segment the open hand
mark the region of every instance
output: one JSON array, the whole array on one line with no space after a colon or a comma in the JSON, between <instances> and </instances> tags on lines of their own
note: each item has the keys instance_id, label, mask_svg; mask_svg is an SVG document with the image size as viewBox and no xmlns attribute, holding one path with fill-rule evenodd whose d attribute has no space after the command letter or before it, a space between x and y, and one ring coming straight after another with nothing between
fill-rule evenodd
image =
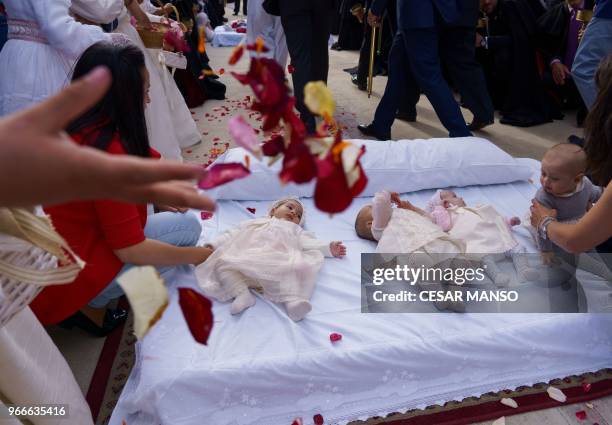
<instances>
[{"instance_id":1,"label":"open hand","mask_svg":"<svg viewBox=\"0 0 612 425\"><path fill-rule=\"evenodd\" d=\"M188 208L169 205L165 205L161 204L163 205L156 205L157 210L161 212L163 212L184 213L188 211Z\"/></svg>"},{"instance_id":2,"label":"open hand","mask_svg":"<svg viewBox=\"0 0 612 425\"><path fill-rule=\"evenodd\" d=\"M560 62L556 62L551 65L551 69L554 82L558 85L565 85L565 80L571 76L571 73L567 66Z\"/></svg>"},{"instance_id":3,"label":"open hand","mask_svg":"<svg viewBox=\"0 0 612 425\"><path fill-rule=\"evenodd\" d=\"M381 18L380 16L377 16L373 14L371 10L368 13L367 21L370 26L373 27L379 27L382 19Z\"/></svg>"},{"instance_id":4,"label":"open hand","mask_svg":"<svg viewBox=\"0 0 612 425\"><path fill-rule=\"evenodd\" d=\"M176 162L141 158L128 155L111 155L94 148L79 146L73 142L63 130L70 122L93 106L107 91L111 83L111 77L107 68L97 68L90 73L47 100L23 111L0 118L0 206L25 207L39 204L48 205L78 200L109 199L133 203L156 203L182 206L211 211L216 207L214 201L200 194L191 181L200 178L204 172L201 167Z\"/></svg>"},{"instance_id":5,"label":"open hand","mask_svg":"<svg viewBox=\"0 0 612 425\"><path fill-rule=\"evenodd\" d=\"M346 248L341 241L332 241L329 246L331 253L334 257L339 258L343 257L345 256L347 251Z\"/></svg>"},{"instance_id":6,"label":"open hand","mask_svg":"<svg viewBox=\"0 0 612 425\"><path fill-rule=\"evenodd\" d=\"M395 207L402 209L406 209L414 211L417 211L416 207L408 201L404 201L400 199L399 195L397 192L393 192L389 195L391 195L391 202L397 206Z\"/></svg>"}]
</instances>

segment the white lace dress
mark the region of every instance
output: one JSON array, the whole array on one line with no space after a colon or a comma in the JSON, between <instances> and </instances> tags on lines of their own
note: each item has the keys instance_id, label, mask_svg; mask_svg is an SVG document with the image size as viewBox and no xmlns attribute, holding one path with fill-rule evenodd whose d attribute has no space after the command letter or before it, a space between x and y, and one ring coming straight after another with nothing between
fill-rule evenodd
<instances>
[{"instance_id":1,"label":"white lace dress","mask_svg":"<svg viewBox=\"0 0 612 425\"><path fill-rule=\"evenodd\" d=\"M83 51L96 42L110 38L97 26L79 24L69 14L70 0L4 0L8 18L8 40L0 53L0 116L20 110L44 99L57 92L70 81L68 76L76 60Z\"/></svg>"},{"instance_id":2,"label":"white lace dress","mask_svg":"<svg viewBox=\"0 0 612 425\"><path fill-rule=\"evenodd\" d=\"M328 243L316 239L312 233L305 231L298 225L288 221L267 217L247 221L221 235L210 244L216 249L207 260L196 268L196 274L201 288L209 295L220 301L227 301L236 297L247 288L261 288L265 298L275 302L283 303L310 300L315 287L317 273L322 265L324 256L331 256Z\"/></svg>"}]
</instances>

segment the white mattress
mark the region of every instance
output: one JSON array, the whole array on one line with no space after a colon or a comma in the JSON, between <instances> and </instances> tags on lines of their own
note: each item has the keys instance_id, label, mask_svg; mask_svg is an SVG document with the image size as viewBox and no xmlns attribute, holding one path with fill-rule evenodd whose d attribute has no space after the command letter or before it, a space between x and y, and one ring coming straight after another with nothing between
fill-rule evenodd
<instances>
[{"instance_id":1,"label":"white mattress","mask_svg":"<svg viewBox=\"0 0 612 425\"><path fill-rule=\"evenodd\" d=\"M130 425L212 425L235 424L288 425L295 417L302 416L308 424L314 414L321 413L326 423L333 424L406 410L553 379L612 366L612 315L576 314L360 314L360 252L373 252L375 244L357 239L353 225L357 210L371 199L356 199L349 210L332 218L315 210L311 200L307 200L307 228L322 238L345 241L349 255L344 259L326 259L312 300L313 310L302 322L294 323L286 315L283 308L259 297L255 306L238 316L230 316L228 304L214 303L215 324L207 347L195 344L178 307L176 290L171 290L171 302L162 319L138 347L137 362L109 423L117 425L125 418ZM492 203L502 214L524 216L536 189L530 182L457 189L469 204ZM256 208L256 216L266 213L269 202L243 202L223 201L213 219L204 222L204 239L253 216L246 208ZM165 276L171 287L196 285L191 267L173 270ZM429 190L407 195L411 202L423 206L434 191ZM536 250L525 229L517 231L519 240L531 251ZM343 334L342 342L332 344L328 337L333 331ZM537 161L526 160L537 172Z\"/></svg>"}]
</instances>

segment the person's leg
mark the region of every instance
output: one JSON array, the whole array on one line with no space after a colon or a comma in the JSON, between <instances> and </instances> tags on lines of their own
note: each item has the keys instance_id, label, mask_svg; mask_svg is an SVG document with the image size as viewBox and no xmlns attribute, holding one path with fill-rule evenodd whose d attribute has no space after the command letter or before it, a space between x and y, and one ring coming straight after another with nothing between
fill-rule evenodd
<instances>
[{"instance_id":1,"label":"person's leg","mask_svg":"<svg viewBox=\"0 0 612 425\"><path fill-rule=\"evenodd\" d=\"M240 0L234 0L234 9L233 14L236 15L239 13L240 9Z\"/></svg>"},{"instance_id":2,"label":"person's leg","mask_svg":"<svg viewBox=\"0 0 612 425\"><path fill-rule=\"evenodd\" d=\"M421 29L402 30L406 52L415 80L432 105L441 122L448 129L450 137L460 137L471 136L464 119L448 85L443 78L439 59L438 44L438 30L434 28L423 28Z\"/></svg>"},{"instance_id":3,"label":"person's leg","mask_svg":"<svg viewBox=\"0 0 612 425\"><path fill-rule=\"evenodd\" d=\"M489 95L483 71L481 67L475 58L475 28L450 27L444 29L440 45L442 58L447 64L452 81L459 92L462 100L470 111L474 114L474 121L482 123L493 123L494 115L493 105Z\"/></svg>"},{"instance_id":4,"label":"person's leg","mask_svg":"<svg viewBox=\"0 0 612 425\"><path fill-rule=\"evenodd\" d=\"M612 19L593 18L589 24L582 40L578 48L572 68L572 73L574 80L587 108L590 110L592 107L597 95L597 91L594 79L595 73L599 64L603 57L612 52Z\"/></svg>"},{"instance_id":5,"label":"person's leg","mask_svg":"<svg viewBox=\"0 0 612 425\"><path fill-rule=\"evenodd\" d=\"M311 12L311 17L312 27L311 31L312 41L312 62L311 75L312 81L322 81L327 82L329 67L329 52L328 43L330 35L331 23L331 16L329 12L329 0L316 0L315 6Z\"/></svg>"},{"instance_id":6,"label":"person's leg","mask_svg":"<svg viewBox=\"0 0 612 425\"><path fill-rule=\"evenodd\" d=\"M301 12L296 14L284 15L280 17L285 34L288 48L294 70L292 77L294 92L297 101L296 108L300 113L301 119L306 125L307 131L311 132L315 132L315 121L314 117L304 103L304 95L303 91L307 82L311 80L312 58L312 39L309 35L312 30L312 20L309 12Z\"/></svg>"},{"instance_id":7,"label":"person's leg","mask_svg":"<svg viewBox=\"0 0 612 425\"><path fill-rule=\"evenodd\" d=\"M248 6L247 8L248 0L243 0L243 8L242 6L243 11L243 15L246 16L247 16L247 14Z\"/></svg>"},{"instance_id":8,"label":"person's leg","mask_svg":"<svg viewBox=\"0 0 612 425\"><path fill-rule=\"evenodd\" d=\"M388 59L389 67L389 73L387 82L383 96L380 101L374 116L373 126L377 133L381 135L389 135L397 112L406 92L412 87L416 86L407 58L402 34L398 32L395 36ZM407 103L412 104L412 109L416 115L415 105L418 98L418 94L416 98L412 95L412 99L406 99Z\"/></svg>"}]
</instances>

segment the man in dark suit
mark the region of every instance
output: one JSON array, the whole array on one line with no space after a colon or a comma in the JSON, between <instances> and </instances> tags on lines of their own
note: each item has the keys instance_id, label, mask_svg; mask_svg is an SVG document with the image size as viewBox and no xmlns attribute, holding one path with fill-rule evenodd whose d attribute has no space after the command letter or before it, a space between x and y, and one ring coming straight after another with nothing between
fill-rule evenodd
<instances>
[{"instance_id":1,"label":"man in dark suit","mask_svg":"<svg viewBox=\"0 0 612 425\"><path fill-rule=\"evenodd\" d=\"M474 118L468 129L473 131L478 130L494 122L494 108L487 87L483 71L476 59L475 45L476 33L476 28L479 12L479 0L457 0L461 10L461 18L454 23L443 28L440 38L440 54L455 87L460 93L463 104L474 114Z\"/></svg>"},{"instance_id":2,"label":"man in dark suit","mask_svg":"<svg viewBox=\"0 0 612 425\"><path fill-rule=\"evenodd\" d=\"M452 24L458 21L460 17L460 11L456 0L398 0L397 4L398 12L398 43L402 43L412 74L417 85L430 101L440 120L449 132L450 137L462 137L471 135L448 85L443 77L439 57L439 35L444 26ZM380 20L386 1L378 0L372 6L370 19L374 21Z\"/></svg>"},{"instance_id":3,"label":"man in dark suit","mask_svg":"<svg viewBox=\"0 0 612 425\"><path fill-rule=\"evenodd\" d=\"M315 119L304 103L304 87L310 81L322 81L327 82L329 61L328 52L328 41L330 34L330 29L333 3L329 0L279 0L281 21L285 34L288 48L294 70L292 76L294 91L297 101L296 106L309 133L314 133L316 128Z\"/></svg>"},{"instance_id":4,"label":"man in dark suit","mask_svg":"<svg viewBox=\"0 0 612 425\"><path fill-rule=\"evenodd\" d=\"M377 109L374 122L368 126L360 126L359 129L365 134L384 139L390 138L390 129L399 104L401 93L411 93L415 104L418 99L418 87L426 95L442 123L448 129L450 137L463 137L471 135L451 91L443 77L440 62L438 46L440 37L444 28L457 22L461 16L456 0L397 0L398 28L389 58L389 78L385 93ZM368 19L374 24L378 23L388 0L374 0Z\"/></svg>"}]
</instances>

